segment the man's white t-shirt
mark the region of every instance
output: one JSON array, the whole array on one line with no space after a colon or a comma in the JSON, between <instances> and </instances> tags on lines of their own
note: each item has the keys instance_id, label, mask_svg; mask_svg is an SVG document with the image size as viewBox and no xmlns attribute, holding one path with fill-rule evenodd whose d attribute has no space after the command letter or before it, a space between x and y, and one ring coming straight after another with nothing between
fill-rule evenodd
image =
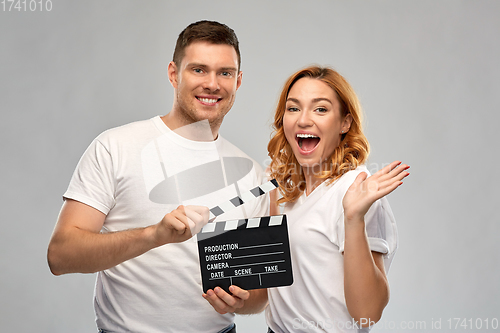
<instances>
[{"instance_id":1,"label":"man's white t-shirt","mask_svg":"<svg viewBox=\"0 0 500 333\"><path fill-rule=\"evenodd\" d=\"M107 215L101 233L112 232L156 224L168 213L180 205L198 205L210 208L260 184L263 180L263 173L260 166L237 148L222 138L209 142L190 141L170 130L158 116L151 119L133 123L106 131L94 140L83 155L74 173L64 197L82 202L102 212ZM172 332L216 332L233 323L233 314L219 315L202 296L201 277L196 236L182 243L164 245L109 269L97 273L94 301L98 328L113 332L145 332L149 333ZM216 220L264 216L267 211L266 199L257 199L221 216Z\"/></svg>"},{"instance_id":2,"label":"man's white t-shirt","mask_svg":"<svg viewBox=\"0 0 500 333\"><path fill-rule=\"evenodd\" d=\"M344 221L342 200L347 190L361 171L368 172L365 166L361 166L347 173L329 186L325 181L307 196L303 194L295 203L285 205L284 212L287 216L289 232L294 283L290 286L268 289L269 305L266 311L266 318L269 326L275 333L296 332L368 332L369 328L357 329L347 310L344 293L343 259L344 239ZM397 247L397 230L393 214L385 196L374 203L365 216L366 230L371 250L384 254L384 264L387 272Z\"/></svg>"}]
</instances>

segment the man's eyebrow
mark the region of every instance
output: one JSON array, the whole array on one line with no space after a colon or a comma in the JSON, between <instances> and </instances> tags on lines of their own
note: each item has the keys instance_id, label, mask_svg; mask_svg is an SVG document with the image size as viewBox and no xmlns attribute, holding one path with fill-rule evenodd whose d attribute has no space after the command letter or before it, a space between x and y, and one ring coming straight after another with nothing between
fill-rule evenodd
<instances>
[{"instance_id":1,"label":"man's eyebrow","mask_svg":"<svg viewBox=\"0 0 500 333\"><path fill-rule=\"evenodd\" d=\"M187 67L196 67L207 68L207 65L200 63L189 63L188 62Z\"/></svg>"},{"instance_id":2,"label":"man's eyebrow","mask_svg":"<svg viewBox=\"0 0 500 333\"><path fill-rule=\"evenodd\" d=\"M223 67L219 70L222 71L232 71L236 72L237 70L237 68L233 67Z\"/></svg>"},{"instance_id":3,"label":"man's eyebrow","mask_svg":"<svg viewBox=\"0 0 500 333\"><path fill-rule=\"evenodd\" d=\"M207 69L209 67L205 64L199 63L189 63L188 62L187 67L191 68L196 67ZM220 71L228 71L237 72L237 68L233 67L223 67L218 70Z\"/></svg>"}]
</instances>

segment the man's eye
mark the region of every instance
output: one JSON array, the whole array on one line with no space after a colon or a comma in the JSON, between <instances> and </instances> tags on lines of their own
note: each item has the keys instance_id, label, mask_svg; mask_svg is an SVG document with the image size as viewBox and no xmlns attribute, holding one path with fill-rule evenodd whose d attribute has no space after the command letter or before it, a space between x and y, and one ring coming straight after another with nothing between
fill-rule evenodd
<instances>
[{"instance_id":1,"label":"man's eye","mask_svg":"<svg viewBox=\"0 0 500 333\"><path fill-rule=\"evenodd\" d=\"M232 76L232 73L230 72L222 72L221 75L224 76L228 77Z\"/></svg>"},{"instance_id":2,"label":"man's eye","mask_svg":"<svg viewBox=\"0 0 500 333\"><path fill-rule=\"evenodd\" d=\"M202 73L203 72L202 69L198 68L196 68L192 70L196 73Z\"/></svg>"}]
</instances>

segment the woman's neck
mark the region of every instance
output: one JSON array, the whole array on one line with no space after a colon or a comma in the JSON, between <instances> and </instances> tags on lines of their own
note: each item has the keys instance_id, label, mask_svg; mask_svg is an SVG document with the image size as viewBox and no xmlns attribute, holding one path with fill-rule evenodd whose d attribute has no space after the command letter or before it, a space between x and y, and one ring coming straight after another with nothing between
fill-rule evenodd
<instances>
[{"instance_id":1,"label":"woman's neck","mask_svg":"<svg viewBox=\"0 0 500 333\"><path fill-rule=\"evenodd\" d=\"M316 188L326 179L318 178L311 168L303 168L303 171L305 179L305 183L306 185L305 190L306 196L310 195L314 190Z\"/></svg>"}]
</instances>

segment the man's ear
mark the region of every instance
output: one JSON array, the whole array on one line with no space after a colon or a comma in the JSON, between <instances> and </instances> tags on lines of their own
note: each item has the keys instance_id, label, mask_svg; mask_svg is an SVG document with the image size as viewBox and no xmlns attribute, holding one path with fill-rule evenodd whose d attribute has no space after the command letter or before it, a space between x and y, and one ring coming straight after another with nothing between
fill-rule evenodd
<instances>
[{"instance_id":1,"label":"man's ear","mask_svg":"<svg viewBox=\"0 0 500 333\"><path fill-rule=\"evenodd\" d=\"M243 75L242 71L239 71L237 78L237 83L236 90L238 90L241 85L242 81L242 73Z\"/></svg>"},{"instance_id":2,"label":"man's ear","mask_svg":"<svg viewBox=\"0 0 500 333\"><path fill-rule=\"evenodd\" d=\"M179 76L178 70L176 64L172 61L171 61L168 66L168 74L169 80L172 85L176 90L178 86L178 74Z\"/></svg>"}]
</instances>

